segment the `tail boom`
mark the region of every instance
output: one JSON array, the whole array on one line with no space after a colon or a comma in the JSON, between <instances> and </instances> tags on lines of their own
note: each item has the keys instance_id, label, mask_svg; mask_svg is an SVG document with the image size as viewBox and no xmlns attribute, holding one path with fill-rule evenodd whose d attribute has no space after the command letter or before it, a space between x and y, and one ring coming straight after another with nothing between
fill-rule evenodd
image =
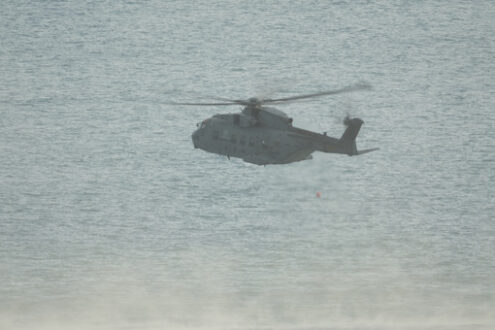
<instances>
[{"instance_id":1,"label":"tail boom","mask_svg":"<svg viewBox=\"0 0 495 330\"><path fill-rule=\"evenodd\" d=\"M327 153L336 153L345 154L352 156L364 154L373 151L380 149L378 148L372 148L358 151L356 145L356 139L361 127L364 122L359 118L351 118L347 117L344 121L344 123L347 127L340 139L327 136L325 132L323 135L301 129L293 128L294 130L308 138L312 139L315 143L313 149L319 151Z\"/></svg>"}]
</instances>

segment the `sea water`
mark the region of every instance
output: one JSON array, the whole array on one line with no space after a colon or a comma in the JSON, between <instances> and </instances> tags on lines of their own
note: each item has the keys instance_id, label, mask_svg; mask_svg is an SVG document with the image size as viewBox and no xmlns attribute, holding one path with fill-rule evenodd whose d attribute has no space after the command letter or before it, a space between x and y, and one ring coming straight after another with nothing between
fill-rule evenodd
<instances>
[{"instance_id":1,"label":"sea water","mask_svg":"<svg viewBox=\"0 0 495 330\"><path fill-rule=\"evenodd\" d=\"M0 8L0 329L492 329L495 325L495 4L491 1L86 1L2 1ZM252 97L284 97L340 88L360 82L370 83L374 90L333 96L276 106L294 119L294 125L340 138L346 113L365 120L357 141L358 149L377 147L381 150L358 157L316 153L313 160L284 165L259 166L194 149L190 137L197 123L217 113L238 112L240 107L174 106L169 102L208 102L213 97L240 99Z\"/></svg>"}]
</instances>

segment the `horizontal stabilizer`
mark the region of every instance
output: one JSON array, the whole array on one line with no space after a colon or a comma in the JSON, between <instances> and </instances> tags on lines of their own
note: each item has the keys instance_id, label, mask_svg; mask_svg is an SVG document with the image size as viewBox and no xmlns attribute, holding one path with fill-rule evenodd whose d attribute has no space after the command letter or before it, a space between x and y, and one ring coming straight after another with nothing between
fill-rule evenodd
<instances>
[{"instance_id":1,"label":"horizontal stabilizer","mask_svg":"<svg viewBox=\"0 0 495 330\"><path fill-rule=\"evenodd\" d=\"M357 154L358 155L364 154L370 152L375 151L380 149L378 148L370 148L372 149L367 149L358 151Z\"/></svg>"}]
</instances>

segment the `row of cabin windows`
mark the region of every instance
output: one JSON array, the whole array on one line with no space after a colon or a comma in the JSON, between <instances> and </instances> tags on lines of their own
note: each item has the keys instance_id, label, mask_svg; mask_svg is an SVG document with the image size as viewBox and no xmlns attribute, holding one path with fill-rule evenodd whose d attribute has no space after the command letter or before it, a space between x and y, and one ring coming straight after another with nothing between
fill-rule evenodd
<instances>
[{"instance_id":1,"label":"row of cabin windows","mask_svg":"<svg viewBox=\"0 0 495 330\"><path fill-rule=\"evenodd\" d=\"M246 141L246 139L245 136L241 136L239 139L239 144L245 147L246 143L250 146L254 146L255 144L255 142L253 138L252 138L248 141ZM231 143L236 144L238 140L236 135L231 135L230 141Z\"/></svg>"},{"instance_id":2,"label":"row of cabin windows","mask_svg":"<svg viewBox=\"0 0 495 330\"><path fill-rule=\"evenodd\" d=\"M241 136L239 140L239 143L242 145L246 145L246 141L249 146L254 146L255 144L254 138L249 139L249 141L246 140L245 136ZM237 136L233 134L232 133L230 140L231 143L236 144L237 142ZM212 139L218 139L219 137L219 132L217 131L213 131L212 137L214 138Z\"/></svg>"},{"instance_id":3,"label":"row of cabin windows","mask_svg":"<svg viewBox=\"0 0 495 330\"><path fill-rule=\"evenodd\" d=\"M230 142L233 144L237 144L237 136L233 133L230 138ZM241 136L239 140L239 144L243 146L247 145L246 144L246 140L245 136ZM255 142L254 138L250 138L247 142L247 143L250 147L254 147L255 146ZM213 137L214 139L218 139L219 133L218 135L218 131L214 131L213 133ZM277 149L280 145L280 141L276 140L275 142L274 140L274 145ZM261 143L264 149L268 148L268 144L267 146L264 142L261 142Z\"/></svg>"}]
</instances>

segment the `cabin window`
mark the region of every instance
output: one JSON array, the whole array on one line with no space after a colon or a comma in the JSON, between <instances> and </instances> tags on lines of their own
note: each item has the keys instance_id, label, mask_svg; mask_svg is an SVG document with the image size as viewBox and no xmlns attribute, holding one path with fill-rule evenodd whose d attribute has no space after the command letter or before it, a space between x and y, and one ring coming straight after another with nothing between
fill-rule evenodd
<instances>
[{"instance_id":1,"label":"cabin window","mask_svg":"<svg viewBox=\"0 0 495 330\"><path fill-rule=\"evenodd\" d=\"M264 149L268 149L268 146L264 140L263 141L262 139L261 144Z\"/></svg>"},{"instance_id":2,"label":"cabin window","mask_svg":"<svg viewBox=\"0 0 495 330\"><path fill-rule=\"evenodd\" d=\"M240 124L240 115L238 114L234 114L233 117L233 121L234 125L239 126Z\"/></svg>"}]
</instances>

